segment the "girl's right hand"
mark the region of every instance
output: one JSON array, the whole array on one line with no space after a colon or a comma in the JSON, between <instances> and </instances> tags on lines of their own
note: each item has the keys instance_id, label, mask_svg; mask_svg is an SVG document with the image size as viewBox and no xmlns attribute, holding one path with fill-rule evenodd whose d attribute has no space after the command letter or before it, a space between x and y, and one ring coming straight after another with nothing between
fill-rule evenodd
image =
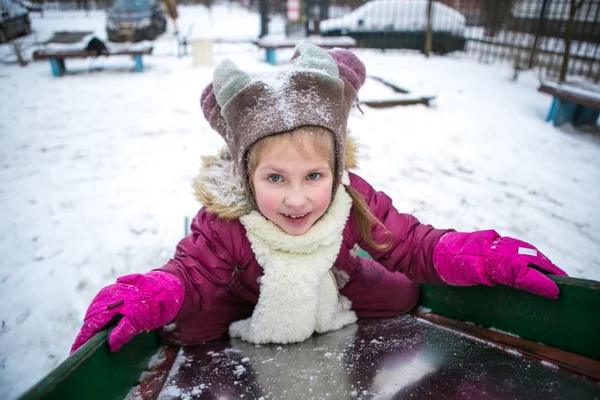
<instances>
[{"instance_id":1,"label":"girl's right hand","mask_svg":"<svg viewBox=\"0 0 600 400\"><path fill-rule=\"evenodd\" d=\"M86 313L83 325L71 349L71 354L107 325L114 318L119 315L123 317L112 331L108 339L108 343L111 351L116 351L137 334L146 331L150 331L166 324L173 320L181 307L184 295L184 288L182 284L174 275L159 271L153 271L146 274L135 274L124 276L118 279L116 283L103 288L93 300Z\"/></svg>"}]
</instances>

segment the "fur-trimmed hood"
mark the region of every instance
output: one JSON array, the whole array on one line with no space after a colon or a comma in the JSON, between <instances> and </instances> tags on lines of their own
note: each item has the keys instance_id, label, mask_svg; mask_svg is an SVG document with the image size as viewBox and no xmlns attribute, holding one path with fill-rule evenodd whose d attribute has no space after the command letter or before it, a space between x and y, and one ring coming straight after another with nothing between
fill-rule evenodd
<instances>
[{"instance_id":1,"label":"fur-trimmed hood","mask_svg":"<svg viewBox=\"0 0 600 400\"><path fill-rule=\"evenodd\" d=\"M203 165L199 173L194 180L192 185L197 199L207 211L225 220L237 219L253 211L254 207L249 199L239 176L235 170L233 161L228 150L224 148L215 156L208 156L202 157ZM346 144L345 165L347 170L357 168L357 148L353 139L348 135Z\"/></svg>"}]
</instances>

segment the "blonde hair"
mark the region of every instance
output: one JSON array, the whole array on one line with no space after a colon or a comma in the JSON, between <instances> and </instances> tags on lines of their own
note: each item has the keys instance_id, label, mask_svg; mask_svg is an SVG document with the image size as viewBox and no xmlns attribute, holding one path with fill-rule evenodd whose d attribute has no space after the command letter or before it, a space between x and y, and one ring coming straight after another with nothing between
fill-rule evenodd
<instances>
[{"instance_id":1,"label":"blonde hair","mask_svg":"<svg viewBox=\"0 0 600 400\"><path fill-rule=\"evenodd\" d=\"M328 164L333 174L335 160L334 153L334 146L333 137L327 129L320 127L305 126L294 130L265 137L253 144L249 150L247 159L248 173L251 179L253 173L256 169L262 156L269 150L280 145L293 145L295 149L299 151L301 155L308 158L321 157L327 160Z\"/></svg>"},{"instance_id":2,"label":"blonde hair","mask_svg":"<svg viewBox=\"0 0 600 400\"><path fill-rule=\"evenodd\" d=\"M254 186L252 182L252 176L257 167L262 156L269 150L281 144L293 145L303 156L310 157L320 156L326 159L332 173L334 173L335 153L335 146L331 132L325 128L314 126L305 126L290 131L265 137L253 144L248 152L247 161L251 189L254 196ZM385 226L371 211L367 203L360 193L348 185L343 184L345 190L352 199L354 210L353 214L358 226L360 237L372 248L378 250L388 249L393 241L393 235ZM373 229L379 227L391 239L384 243L377 243L373 237ZM339 157L346 157L340 153Z\"/></svg>"}]
</instances>

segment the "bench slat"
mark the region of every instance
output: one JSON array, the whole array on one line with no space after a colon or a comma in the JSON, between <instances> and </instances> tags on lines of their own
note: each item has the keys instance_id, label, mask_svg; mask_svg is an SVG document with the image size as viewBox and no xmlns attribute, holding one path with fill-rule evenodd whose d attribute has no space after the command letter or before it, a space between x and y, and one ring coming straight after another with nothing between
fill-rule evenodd
<instances>
[{"instance_id":1,"label":"bench slat","mask_svg":"<svg viewBox=\"0 0 600 400\"><path fill-rule=\"evenodd\" d=\"M298 43L307 42L327 49L334 48L352 48L356 46L356 42L353 38L345 36L339 37L309 37L302 40L299 40L295 38L288 38L266 37L253 42L261 49L266 50L265 55L265 60L272 65L277 65L276 56L276 49L294 48Z\"/></svg>"},{"instance_id":2,"label":"bench slat","mask_svg":"<svg viewBox=\"0 0 600 400\"><path fill-rule=\"evenodd\" d=\"M74 50L38 50L33 53L34 60L64 59L73 58L83 58L94 57L97 55L97 51ZM134 56L141 55L151 55L153 50L152 46L147 48L139 49L126 49L109 51L107 55L102 54L101 56L128 55Z\"/></svg>"},{"instance_id":3,"label":"bench slat","mask_svg":"<svg viewBox=\"0 0 600 400\"><path fill-rule=\"evenodd\" d=\"M356 40L350 37L343 36L339 37L309 37L302 40L291 38L280 38L268 37L255 41L255 44L262 49L273 49L294 48L298 43L305 42L310 43L325 48L332 48L336 47L343 48L352 48L356 46Z\"/></svg>"},{"instance_id":4,"label":"bench slat","mask_svg":"<svg viewBox=\"0 0 600 400\"><path fill-rule=\"evenodd\" d=\"M555 126L560 126L567 123L571 123L575 126L592 125L596 125L600 114L600 88L590 84L580 83L565 83L543 82L537 91L552 95L553 99L546 121L547 122L553 121Z\"/></svg>"},{"instance_id":5,"label":"bench slat","mask_svg":"<svg viewBox=\"0 0 600 400\"><path fill-rule=\"evenodd\" d=\"M590 91L577 87L571 88L568 84L555 85L544 83L542 83L538 91L552 95L554 97L587 107L595 109L600 109L600 93Z\"/></svg>"}]
</instances>

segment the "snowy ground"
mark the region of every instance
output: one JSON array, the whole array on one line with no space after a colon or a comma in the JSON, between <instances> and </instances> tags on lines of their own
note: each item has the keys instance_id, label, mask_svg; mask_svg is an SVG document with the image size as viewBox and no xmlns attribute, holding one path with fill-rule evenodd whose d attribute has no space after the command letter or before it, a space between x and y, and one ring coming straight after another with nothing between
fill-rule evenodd
<instances>
[{"instance_id":1,"label":"snowy ground","mask_svg":"<svg viewBox=\"0 0 600 400\"><path fill-rule=\"evenodd\" d=\"M147 68L143 74L131 73L132 61L126 58L66 62L71 74L59 79L52 78L48 62L19 66L0 66L0 271L0 398L15 398L66 357L89 302L99 289L121 275L158 268L168 259L184 231L183 218L198 211L189 182L200 165L200 155L212 154L224 143L203 118L199 108L199 93L212 76L212 67L193 67L191 57L177 58L175 40L171 32L157 41L154 55L145 59ZM440 228L449 226L462 231L490 228L532 242L572 276L600 280L600 241L596 235L600 228L600 135L568 128L557 129L543 121L551 98L537 92L537 77L523 73L518 82L511 81L511 68L485 65L457 56L426 59L417 53L358 51L369 73L393 79L420 92L436 93L438 99L432 108L420 106L365 110L351 116L350 125L363 153L358 173L394 198L396 207ZM183 30L192 23L197 37L210 27L210 36L256 37L259 29L258 16L237 8L216 7L210 18L203 8L181 8ZM48 17L32 21L39 38L57 29L91 28L103 36L103 13L73 14L71 18ZM213 47L215 63L227 56L245 69L269 70L262 52L247 44L220 44ZM364 96L387 96L388 90L369 80ZM292 52L277 54L281 61Z\"/></svg>"}]
</instances>

